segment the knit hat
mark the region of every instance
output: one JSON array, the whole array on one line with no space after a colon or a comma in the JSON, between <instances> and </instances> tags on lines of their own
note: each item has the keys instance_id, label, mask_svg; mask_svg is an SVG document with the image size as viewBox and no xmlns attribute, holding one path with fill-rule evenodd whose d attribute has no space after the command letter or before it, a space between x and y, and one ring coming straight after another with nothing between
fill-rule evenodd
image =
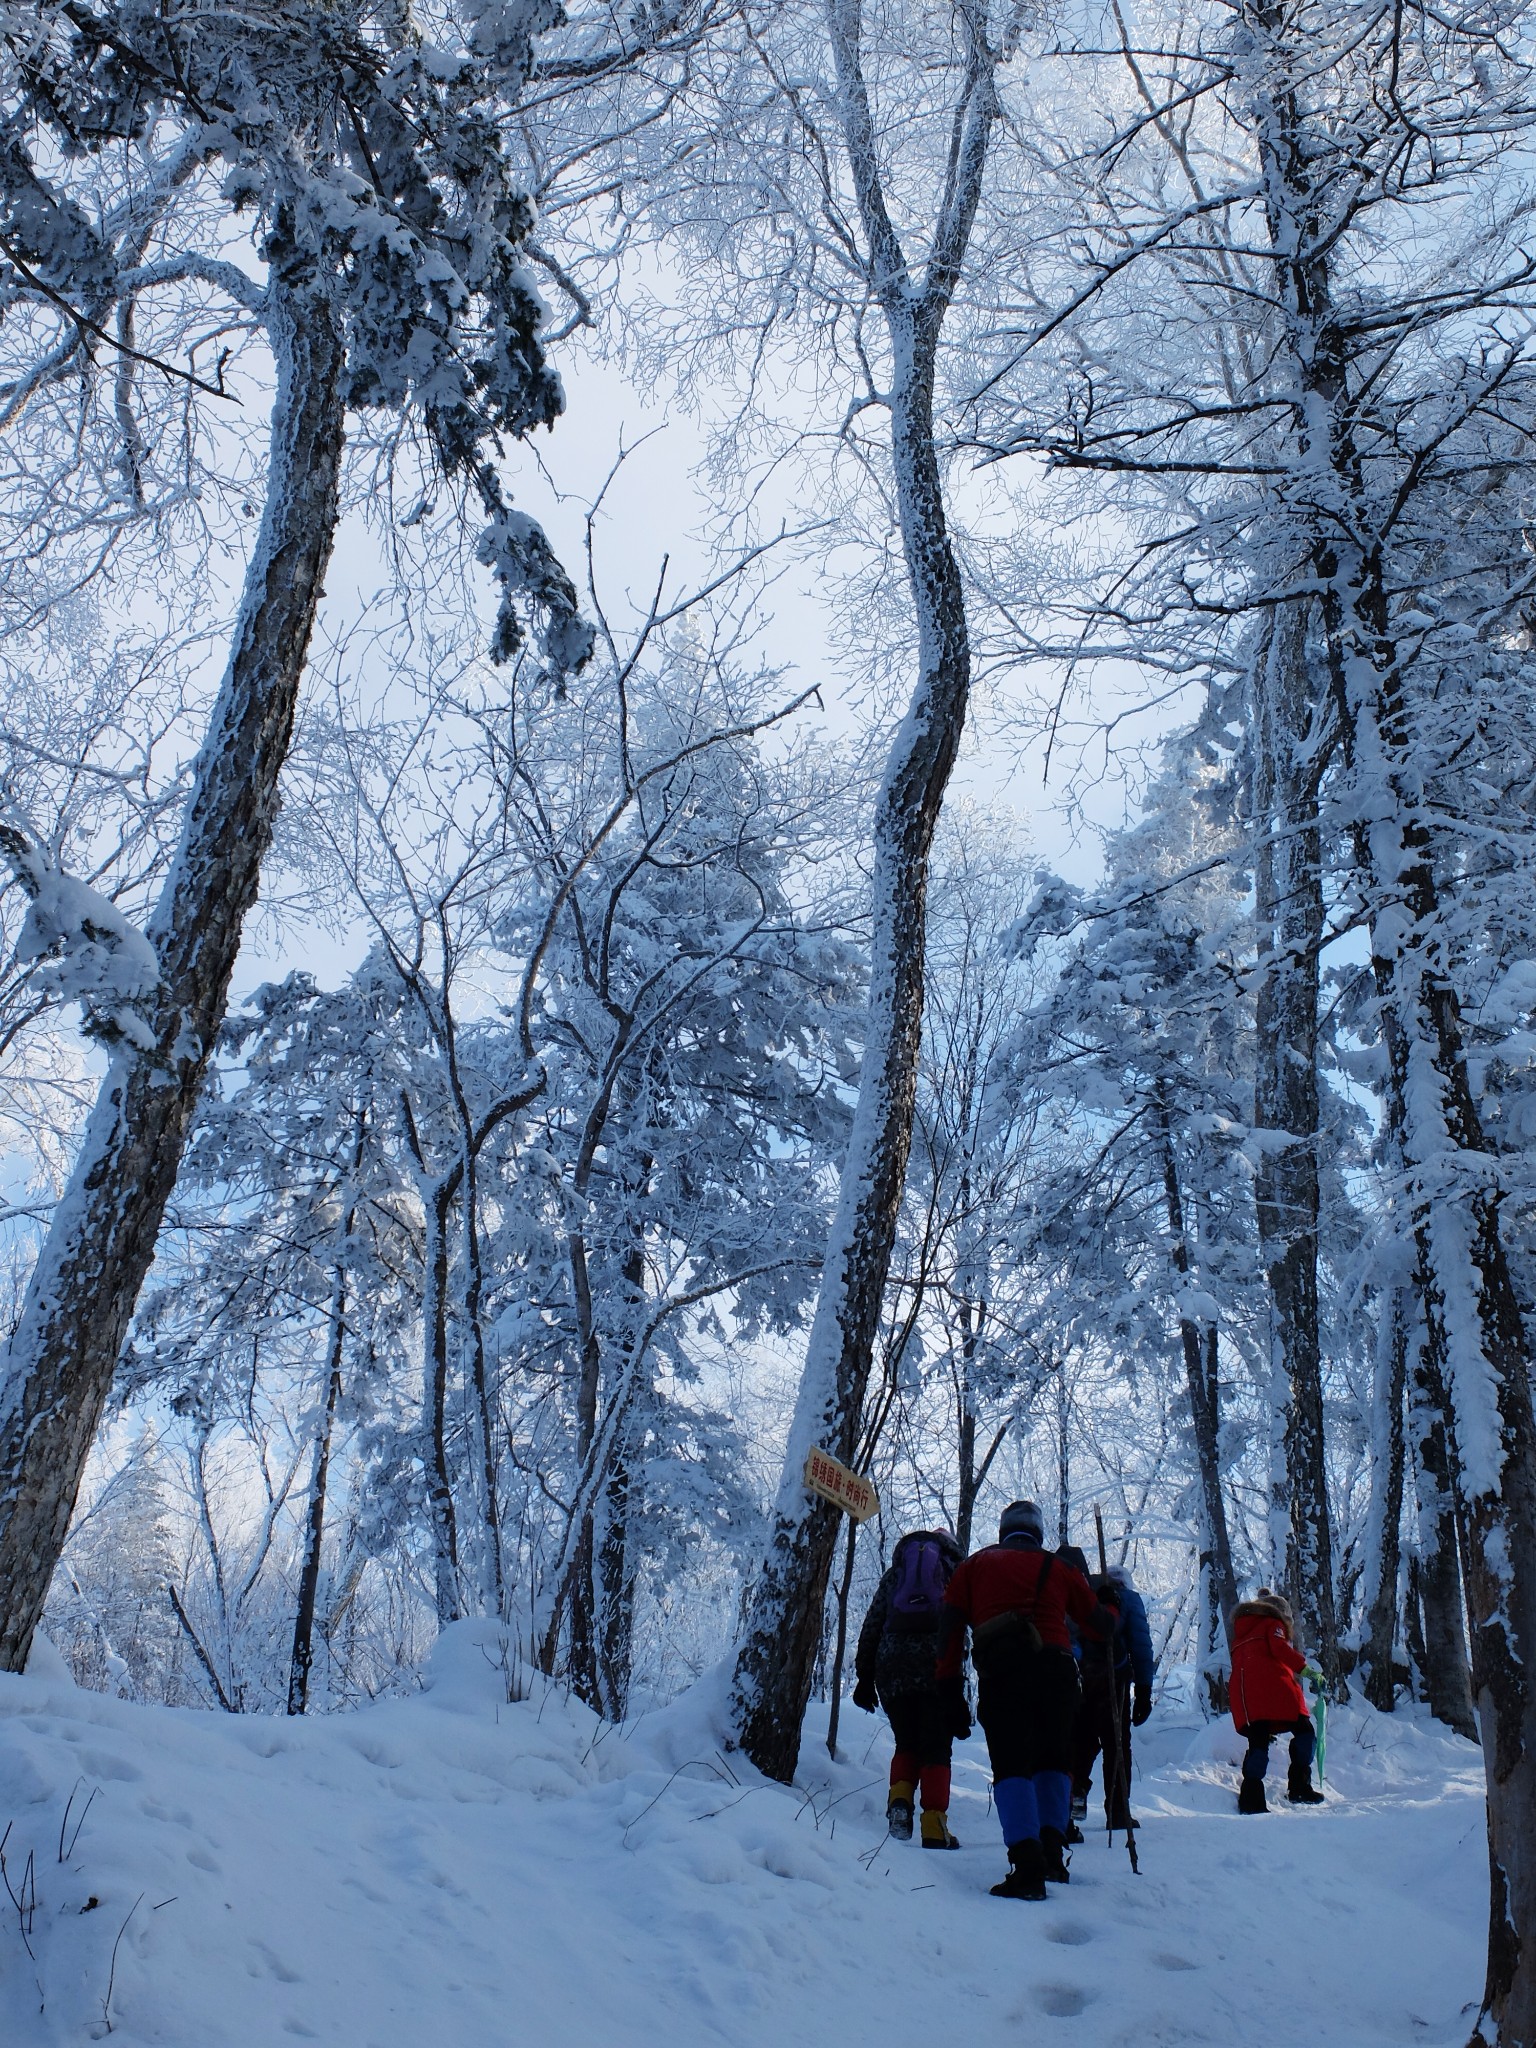
<instances>
[{"instance_id":1,"label":"knit hat","mask_svg":"<svg viewBox=\"0 0 1536 2048\"><path fill-rule=\"evenodd\" d=\"M1284 1622L1288 1630L1292 1630L1294 1623L1293 1613L1288 1599L1282 1594L1265 1587L1260 1587L1256 1595L1257 1600L1265 1602L1275 1610Z\"/></svg>"},{"instance_id":2,"label":"knit hat","mask_svg":"<svg viewBox=\"0 0 1536 2048\"><path fill-rule=\"evenodd\" d=\"M998 1540L1005 1541L1011 1536L1025 1536L1037 1543L1043 1543L1044 1521L1040 1508L1031 1501L1015 1501L1005 1508L1000 1519Z\"/></svg>"}]
</instances>

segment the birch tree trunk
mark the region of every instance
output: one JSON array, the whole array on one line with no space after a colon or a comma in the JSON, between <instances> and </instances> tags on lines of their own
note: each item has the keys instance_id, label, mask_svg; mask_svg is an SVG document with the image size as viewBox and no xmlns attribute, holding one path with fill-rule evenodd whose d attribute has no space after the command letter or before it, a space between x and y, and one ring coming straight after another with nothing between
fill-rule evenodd
<instances>
[{"instance_id":1,"label":"birch tree trunk","mask_svg":"<svg viewBox=\"0 0 1536 2048\"><path fill-rule=\"evenodd\" d=\"M344 344L326 288L278 231L270 248L268 329L277 372L266 503L245 585L228 667L205 737L181 844L150 924L161 980L147 1008L153 1051L118 1045L6 1352L6 1384L0 1399L0 1669L23 1669L76 1500L80 1479L180 1163L193 1110L225 1008L245 917L255 901L278 802L278 780L289 746L297 696L336 523L344 424Z\"/></svg>"},{"instance_id":2,"label":"birch tree trunk","mask_svg":"<svg viewBox=\"0 0 1536 2048\"><path fill-rule=\"evenodd\" d=\"M1255 1130L1261 1134L1255 1172L1255 1208L1267 1294L1273 1384L1284 1390L1283 1463L1286 1514L1285 1581L1303 1635L1335 1689L1340 1683L1330 1515L1326 1479L1317 1271L1319 1204L1318 958L1324 924L1318 803L1320 755L1308 703L1317 696L1306 673L1307 610L1294 605L1273 617L1254 679L1255 765L1255 894L1260 953L1255 1022Z\"/></svg>"},{"instance_id":3,"label":"birch tree trunk","mask_svg":"<svg viewBox=\"0 0 1536 2048\"><path fill-rule=\"evenodd\" d=\"M1200 1573L1208 1605L1204 1623L1207 1690L1213 1710L1225 1709L1225 1679L1213 1660L1217 1649L1227 1643L1237 1594L1220 1468L1220 1400L1218 1331L1214 1323L1201 1324L1181 1313L1180 1330L1200 1486L1201 1516ZM1165 1206L1172 1247L1171 1260L1181 1283L1188 1280L1191 1265L1182 1194L1166 1095L1159 1091L1154 1107L1163 1172Z\"/></svg>"},{"instance_id":4,"label":"birch tree trunk","mask_svg":"<svg viewBox=\"0 0 1536 2048\"><path fill-rule=\"evenodd\" d=\"M353 1235L356 1213L356 1180L361 1169L366 1128L366 1111L358 1112L351 1162L352 1185L347 1189L340 1241L336 1251L327 1326L324 1409L314 1448L290 1669L287 1708L289 1715L305 1714L313 1659L313 1637L321 1569L330 1464L336 1415L341 1398L348 1283L346 1248Z\"/></svg>"},{"instance_id":5,"label":"birch tree trunk","mask_svg":"<svg viewBox=\"0 0 1536 2048\"><path fill-rule=\"evenodd\" d=\"M805 1493L801 1472L815 1444L852 1463L880 1319L910 1145L923 1012L926 897L932 839L961 738L969 692L971 661L962 579L948 530L932 413L936 347L970 241L996 108L991 56L967 7L956 8L956 26L969 44L950 178L923 288L915 286L887 207L862 57L858 0L828 0L827 17L838 82L843 139L891 351L890 432L899 529L917 625L917 676L911 702L888 758L874 821L870 992L859 1094L765 1557L756 1581L734 1675L733 1712L740 1745L765 1774L787 1782L794 1774L817 1654L837 1527L837 1510Z\"/></svg>"},{"instance_id":6,"label":"birch tree trunk","mask_svg":"<svg viewBox=\"0 0 1536 2048\"><path fill-rule=\"evenodd\" d=\"M1459 1558L1458 1522L1444 1406L1443 1378L1422 1346L1413 1371L1412 1404L1417 1474L1418 1596L1420 1607L1421 1641L1420 1669L1426 1701L1435 1717L1472 1740L1477 1732L1468 1655Z\"/></svg>"},{"instance_id":7,"label":"birch tree trunk","mask_svg":"<svg viewBox=\"0 0 1536 2048\"><path fill-rule=\"evenodd\" d=\"M1368 1533L1364 1694L1379 1711L1390 1712L1395 1706L1394 1651L1400 1607L1398 1588L1401 1566L1400 1530L1403 1504L1405 1452L1404 1408L1410 1338L1407 1288L1394 1286L1382 1304L1382 1326L1378 1338L1374 1393L1372 1473Z\"/></svg>"},{"instance_id":8,"label":"birch tree trunk","mask_svg":"<svg viewBox=\"0 0 1536 2048\"><path fill-rule=\"evenodd\" d=\"M434 1585L438 1623L443 1628L458 1620L463 1612L457 1518L449 1454L448 1405L449 1381L448 1300L450 1270L449 1217L458 1177L457 1166L446 1176L429 1177L418 1146L419 1188L424 1217L422 1331L423 1350L422 1441L428 1511L433 1540Z\"/></svg>"}]
</instances>

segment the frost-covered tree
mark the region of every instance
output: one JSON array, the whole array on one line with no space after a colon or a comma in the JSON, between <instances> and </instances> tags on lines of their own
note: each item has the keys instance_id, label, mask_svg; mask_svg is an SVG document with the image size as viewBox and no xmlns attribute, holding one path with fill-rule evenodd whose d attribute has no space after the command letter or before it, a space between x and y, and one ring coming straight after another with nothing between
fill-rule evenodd
<instances>
[{"instance_id":1,"label":"frost-covered tree","mask_svg":"<svg viewBox=\"0 0 1536 2048\"><path fill-rule=\"evenodd\" d=\"M1113 845L1106 889L1097 901L1052 882L1044 888L1024 928L1032 945L1059 931L1066 946L1053 988L1029 1019L1015 1056L1083 1125L1077 1156L1058 1165L1039 1226L1064 1265L1059 1312L1120 1343L1126 1357L1178 1348L1193 1469L1192 1504L1201 1591L1200 1665L1218 1692L1230 1617L1237 1595L1227 1490L1233 1443L1222 1422L1223 1353L1242 1355L1252 1268L1244 1093L1253 1057L1252 1022L1242 982L1248 933L1230 813L1216 773L1188 746L1167 778L1150 792L1149 822Z\"/></svg>"},{"instance_id":2,"label":"frost-covered tree","mask_svg":"<svg viewBox=\"0 0 1536 2048\"><path fill-rule=\"evenodd\" d=\"M1319 787L1356 915L1369 931L1387 1114L1398 1150L1397 1214L1419 1270L1430 1376L1440 1389L1462 1506L1475 1687L1488 1771L1493 1897L1484 2027L1506 2043L1536 2039L1536 1902L1519 1848L1536 1813L1536 1696L1526 1679L1536 1632L1536 1444L1523 1322L1500 1215L1500 1177L1473 1086L1442 842L1419 756L1414 672L1468 622L1443 614L1454 593L1429 567L1453 499L1471 504L1524 453L1531 264L1522 240L1527 197L1511 156L1536 107L1523 41L1526 9L1362 12L1329 0L1245 0L1190 11L1171 40L1157 12L1078 60L1099 79L1118 66L1114 133L1077 189L1093 231L1034 272L1037 306L991 376L998 449L1029 447L1080 473L1120 478L1152 544L1111 615L1185 670L1239 667L1231 645L1214 655L1203 625L1268 620L1266 817L1278 1025L1297 1070L1275 1063L1275 1132L1293 1166L1274 1181L1280 1258L1270 1258L1274 1329L1293 1387L1292 1511L1298 1572L1315 1604L1330 1597L1321 1408L1310 1339L1316 1177L1309 1169L1311 990ZM1069 404L1033 403L1013 380L1052 332L1068 333ZM1495 521L1488 566L1502 557L1505 634L1517 630L1527 565Z\"/></svg>"},{"instance_id":3,"label":"frost-covered tree","mask_svg":"<svg viewBox=\"0 0 1536 2048\"><path fill-rule=\"evenodd\" d=\"M53 953L90 967L86 1014L110 1050L110 1069L9 1345L0 1426L0 1662L17 1669L24 1660L218 1029L245 919L254 901L337 515L348 408L394 413L453 487L470 489L488 514L480 549L504 589L498 643L508 653L519 641L518 603L531 602L553 667L578 665L590 645L569 585L536 525L507 504L495 462L496 438L552 421L560 395L537 340L542 310L520 261L533 222L497 127L527 80L533 37L555 14L537 4L437 24L435 45L403 18L316 7L240 14L193 6L172 19L134 7L15 9L4 20L6 139L0 189L9 310L30 358L11 386L10 405L51 403L62 380L101 390L98 351L109 353L111 400L90 403L91 432L116 434L131 495L146 451L134 394L168 381L213 402L219 396L219 310L259 326L269 353L273 395L260 528L251 549L222 687L211 707L171 869L144 934L14 830L6 848Z\"/></svg>"},{"instance_id":4,"label":"frost-covered tree","mask_svg":"<svg viewBox=\"0 0 1536 2048\"><path fill-rule=\"evenodd\" d=\"M744 12L744 29L700 72L704 106L680 175L667 181L662 217L679 224L698 315L683 332L701 367L722 355L763 366L778 338L814 334L846 427L878 417L883 430L858 446L874 476L903 570L900 688L909 708L892 737L873 822L871 985L860 1092L772 1528L737 1665L733 1709L743 1746L773 1776L791 1776L818 1651L837 1515L803 1490L802 1465L813 1442L850 1457L859 1434L908 1156L922 1017L924 917L932 836L960 742L972 676L965 597L950 525L936 404L944 384L945 327L968 274L999 111L998 76L1018 44L1014 10L961 0L920 23L842 0Z\"/></svg>"}]
</instances>

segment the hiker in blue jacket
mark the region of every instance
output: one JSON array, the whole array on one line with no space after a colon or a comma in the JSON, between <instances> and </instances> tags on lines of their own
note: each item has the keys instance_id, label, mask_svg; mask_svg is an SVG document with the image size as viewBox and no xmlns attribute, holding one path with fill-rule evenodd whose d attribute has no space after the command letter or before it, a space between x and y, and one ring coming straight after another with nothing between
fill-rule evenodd
<instances>
[{"instance_id":1,"label":"hiker in blue jacket","mask_svg":"<svg viewBox=\"0 0 1536 2048\"><path fill-rule=\"evenodd\" d=\"M907 1841L913 1834L914 1798L921 1791L921 1839L924 1849L954 1849L960 1845L948 1827L953 1739L970 1734L970 1712L935 1677L945 1594L963 1553L947 1531L917 1530L899 1539L864 1620L856 1647L854 1704L869 1712L885 1709L895 1741L887 1809L890 1834Z\"/></svg>"},{"instance_id":2,"label":"hiker in blue jacket","mask_svg":"<svg viewBox=\"0 0 1536 2048\"><path fill-rule=\"evenodd\" d=\"M1084 1643L1081 1663L1082 1695L1076 1720L1073 1773L1073 1823L1085 1818L1094 1761L1102 1755L1106 1824L1113 1831L1137 1826L1128 1806L1132 1769L1131 1729L1144 1723L1151 1713L1155 1658L1145 1606L1124 1565L1116 1565L1091 1581L1103 1604L1117 1614L1118 1624L1111 1644ZM1115 1736L1119 1738L1117 1764Z\"/></svg>"}]
</instances>

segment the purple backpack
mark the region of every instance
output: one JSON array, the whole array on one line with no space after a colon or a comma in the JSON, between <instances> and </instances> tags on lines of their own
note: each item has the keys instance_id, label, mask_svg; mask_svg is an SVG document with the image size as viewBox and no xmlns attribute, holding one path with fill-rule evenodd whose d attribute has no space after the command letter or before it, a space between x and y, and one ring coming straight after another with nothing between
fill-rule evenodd
<instances>
[{"instance_id":1,"label":"purple backpack","mask_svg":"<svg viewBox=\"0 0 1536 2048\"><path fill-rule=\"evenodd\" d=\"M924 1630L938 1627L950 1574L949 1564L936 1537L920 1533L904 1540L897 1564L897 1577L889 1602L889 1625L898 1630Z\"/></svg>"}]
</instances>

